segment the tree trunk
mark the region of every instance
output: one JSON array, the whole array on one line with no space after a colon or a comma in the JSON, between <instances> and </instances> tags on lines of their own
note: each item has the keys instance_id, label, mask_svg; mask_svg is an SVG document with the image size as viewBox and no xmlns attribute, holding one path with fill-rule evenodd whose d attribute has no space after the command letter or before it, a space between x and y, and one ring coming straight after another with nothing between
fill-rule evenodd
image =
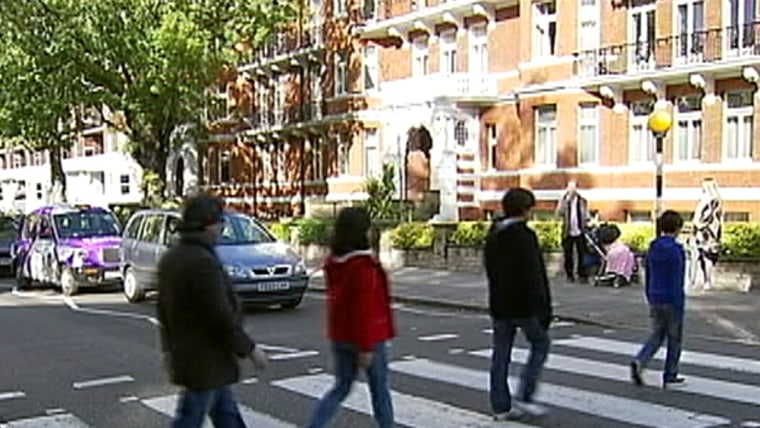
<instances>
[{"instance_id":1,"label":"tree trunk","mask_svg":"<svg viewBox=\"0 0 760 428\"><path fill-rule=\"evenodd\" d=\"M143 169L143 178L141 184L141 189L143 193L143 199L149 203L162 202L165 196L166 182L166 167L169 154L168 148L163 150L159 149L144 148L139 144L134 151L133 156ZM147 147L154 147L169 146L163 144L146 144Z\"/></svg>"},{"instance_id":2,"label":"tree trunk","mask_svg":"<svg viewBox=\"0 0 760 428\"><path fill-rule=\"evenodd\" d=\"M50 174L51 180L50 203L63 203L67 202L67 189L66 176L62 166L62 151L60 146L54 143L50 145L49 153L50 163Z\"/></svg>"}]
</instances>

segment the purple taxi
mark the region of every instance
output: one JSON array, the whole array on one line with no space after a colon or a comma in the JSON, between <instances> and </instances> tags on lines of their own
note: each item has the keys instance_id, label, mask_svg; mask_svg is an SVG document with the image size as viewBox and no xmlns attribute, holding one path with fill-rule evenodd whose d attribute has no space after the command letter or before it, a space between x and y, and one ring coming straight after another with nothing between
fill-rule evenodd
<instances>
[{"instance_id":1,"label":"purple taxi","mask_svg":"<svg viewBox=\"0 0 760 428\"><path fill-rule=\"evenodd\" d=\"M56 205L41 207L24 216L18 229L19 233L13 247L13 266L19 287L24 288L36 283L52 284L61 288L65 296L74 294L82 287L91 287L116 285L121 282L121 275L119 270L121 233L118 221L114 214L105 208L84 206Z\"/></svg>"}]
</instances>

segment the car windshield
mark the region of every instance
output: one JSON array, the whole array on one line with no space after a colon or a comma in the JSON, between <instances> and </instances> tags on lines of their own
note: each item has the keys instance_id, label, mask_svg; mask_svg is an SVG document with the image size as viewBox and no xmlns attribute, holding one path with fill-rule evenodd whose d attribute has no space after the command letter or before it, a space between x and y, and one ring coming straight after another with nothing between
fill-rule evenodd
<instances>
[{"instance_id":1,"label":"car windshield","mask_svg":"<svg viewBox=\"0 0 760 428\"><path fill-rule=\"evenodd\" d=\"M11 240L15 238L16 232L16 224L12 218L6 217L0 217L0 240Z\"/></svg>"},{"instance_id":2,"label":"car windshield","mask_svg":"<svg viewBox=\"0 0 760 428\"><path fill-rule=\"evenodd\" d=\"M224 227L220 238L218 244L223 245L257 244L259 243L274 242L274 238L264 229L249 217L241 215L226 215Z\"/></svg>"},{"instance_id":3,"label":"car windshield","mask_svg":"<svg viewBox=\"0 0 760 428\"><path fill-rule=\"evenodd\" d=\"M117 220L113 214L108 212L88 211L73 211L60 214L55 214L53 217L56 229L60 238L71 238L101 236L119 236L120 232Z\"/></svg>"}]
</instances>

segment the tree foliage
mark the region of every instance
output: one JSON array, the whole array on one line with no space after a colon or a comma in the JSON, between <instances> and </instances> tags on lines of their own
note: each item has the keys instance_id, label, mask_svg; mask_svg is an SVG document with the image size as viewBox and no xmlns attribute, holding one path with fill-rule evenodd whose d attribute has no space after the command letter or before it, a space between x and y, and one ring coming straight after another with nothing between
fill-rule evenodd
<instances>
[{"instance_id":1,"label":"tree foliage","mask_svg":"<svg viewBox=\"0 0 760 428\"><path fill-rule=\"evenodd\" d=\"M9 103L9 107L0 107L0 132L7 136L18 136L45 147L61 141L57 125L77 106L106 106L117 114L101 117L108 124L129 136L131 153L144 169L157 175L163 184L173 133L180 125L203 122L202 112L207 99L207 89L234 74L236 63L254 47L261 43L278 25L295 15L295 0L29 0L18 2L4 2L0 7L1 35L0 81L5 87L0 94L0 104Z\"/></svg>"},{"instance_id":2,"label":"tree foliage","mask_svg":"<svg viewBox=\"0 0 760 428\"><path fill-rule=\"evenodd\" d=\"M366 202L366 207L370 215L373 220L394 220L398 219L400 212L398 204L394 199L396 191L395 180L395 167L391 164L383 164L382 178L370 178L365 181L365 190L368 194L368 198Z\"/></svg>"}]
</instances>

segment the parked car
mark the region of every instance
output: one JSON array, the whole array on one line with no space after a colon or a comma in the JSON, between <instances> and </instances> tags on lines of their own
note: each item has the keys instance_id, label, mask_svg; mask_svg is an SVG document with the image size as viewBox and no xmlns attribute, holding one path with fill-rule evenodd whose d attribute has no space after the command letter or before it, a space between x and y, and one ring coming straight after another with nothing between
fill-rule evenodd
<instances>
[{"instance_id":1,"label":"parked car","mask_svg":"<svg viewBox=\"0 0 760 428\"><path fill-rule=\"evenodd\" d=\"M303 262L286 244L279 242L266 228L253 218L239 213L224 212L225 224L216 250L237 294L243 303L265 305L278 304L286 308L293 308L299 305L308 286L308 276ZM180 221L180 212L168 210L143 210L134 214L127 223L123 234L121 267L124 280L124 294L129 302L138 302L144 299L147 291L156 290L158 261L162 255L177 237L176 228Z\"/></svg>"},{"instance_id":2,"label":"parked car","mask_svg":"<svg viewBox=\"0 0 760 428\"><path fill-rule=\"evenodd\" d=\"M12 256L12 249L17 233L18 228L16 220L12 217L6 216L0 216L0 268L12 272L13 257Z\"/></svg>"},{"instance_id":3,"label":"parked car","mask_svg":"<svg viewBox=\"0 0 760 428\"><path fill-rule=\"evenodd\" d=\"M82 287L112 286L120 283L119 252L121 241L121 230L117 219L113 213L106 208L85 206L53 205L38 208L22 218L17 239L13 246L14 259L13 264L19 287L27 287L34 283L46 283L60 286L64 295L73 295Z\"/></svg>"}]
</instances>

